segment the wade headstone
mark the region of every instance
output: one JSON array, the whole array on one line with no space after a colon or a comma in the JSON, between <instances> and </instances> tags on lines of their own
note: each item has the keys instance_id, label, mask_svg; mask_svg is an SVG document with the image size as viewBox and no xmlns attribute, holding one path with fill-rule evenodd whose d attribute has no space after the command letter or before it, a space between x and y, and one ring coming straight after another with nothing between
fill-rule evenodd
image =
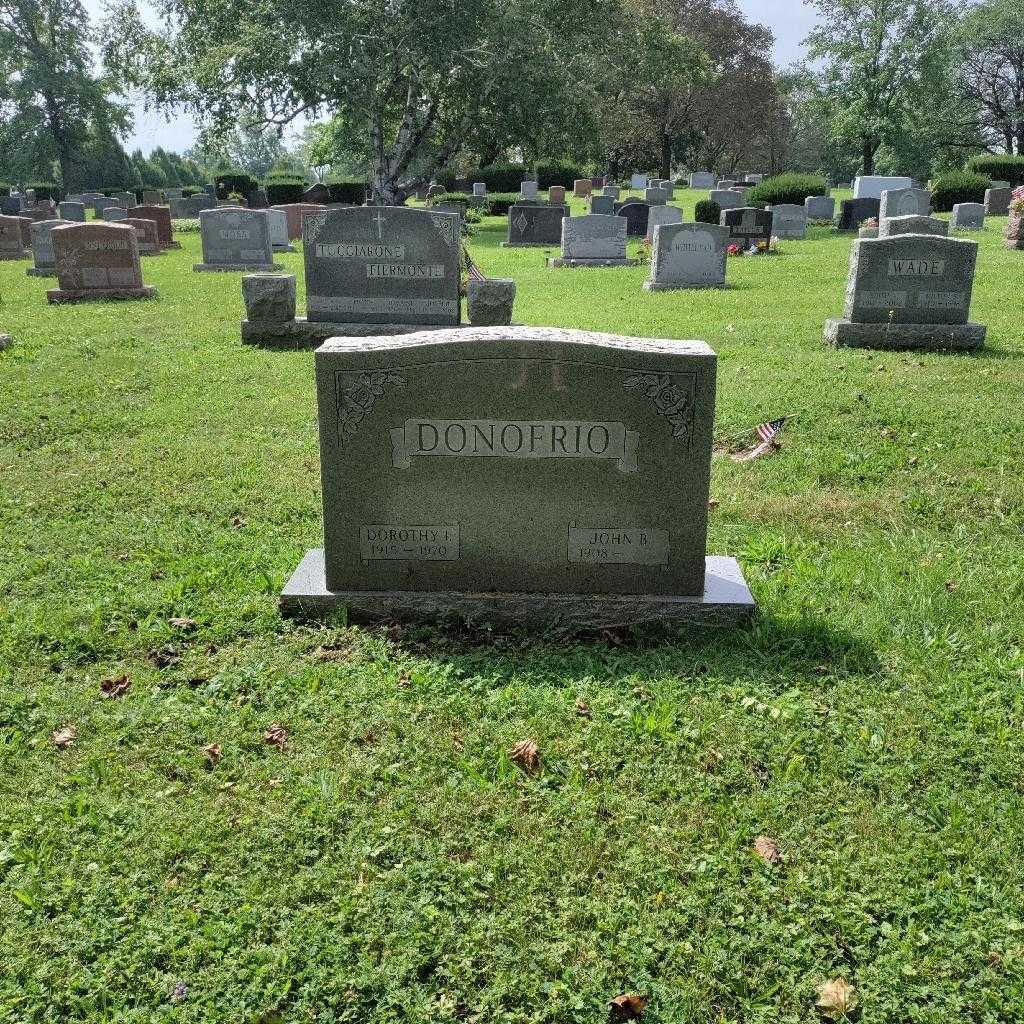
<instances>
[{"instance_id":1,"label":"wade headstone","mask_svg":"<svg viewBox=\"0 0 1024 1024\"><path fill-rule=\"evenodd\" d=\"M24 245L22 227L22 218L8 215L0 215L0 260L4 261L29 259L33 253Z\"/></svg>"},{"instance_id":2,"label":"wade headstone","mask_svg":"<svg viewBox=\"0 0 1024 1024\"><path fill-rule=\"evenodd\" d=\"M315 354L322 471L324 546L307 554L281 593L281 611L303 617L346 609L348 621L457 619L536 628L550 622L588 630L668 620L720 625L747 620L755 605L735 560L706 557L716 372L714 352L703 342L636 339L547 328L486 327L400 336L330 339Z\"/></svg>"},{"instance_id":3,"label":"wade headstone","mask_svg":"<svg viewBox=\"0 0 1024 1024\"><path fill-rule=\"evenodd\" d=\"M568 206L546 206L515 204L508 210L508 238L502 245L506 247L548 247L560 244L561 239L562 219L569 216Z\"/></svg>"},{"instance_id":4,"label":"wade headstone","mask_svg":"<svg viewBox=\"0 0 1024 1024\"><path fill-rule=\"evenodd\" d=\"M806 240L807 220L806 211L804 205L788 204L778 204L770 207L773 216L772 235L782 240Z\"/></svg>"},{"instance_id":5,"label":"wade headstone","mask_svg":"<svg viewBox=\"0 0 1024 1024\"><path fill-rule=\"evenodd\" d=\"M722 211L720 224L728 229L731 241L739 243L745 247L760 246L769 246L773 233L773 214L769 211L751 207Z\"/></svg>"},{"instance_id":6,"label":"wade headstone","mask_svg":"<svg viewBox=\"0 0 1024 1024\"><path fill-rule=\"evenodd\" d=\"M203 261L193 266L193 271L269 271L282 269L273 263L273 254L269 236L269 224L266 211L256 211L239 208L221 208L200 212L200 225Z\"/></svg>"},{"instance_id":7,"label":"wade headstone","mask_svg":"<svg viewBox=\"0 0 1024 1024\"><path fill-rule=\"evenodd\" d=\"M56 277L55 256L52 233L55 228L61 227L72 222L56 219L34 222L31 226L31 237L34 266L26 269L28 276L47 277Z\"/></svg>"},{"instance_id":8,"label":"wade headstone","mask_svg":"<svg viewBox=\"0 0 1024 1024\"><path fill-rule=\"evenodd\" d=\"M857 231L861 224L870 219L879 219L880 213L880 198L855 198L841 201L838 231Z\"/></svg>"},{"instance_id":9,"label":"wade headstone","mask_svg":"<svg viewBox=\"0 0 1024 1024\"><path fill-rule=\"evenodd\" d=\"M829 196L811 196L806 199L804 205L806 215L809 221L833 221L835 214L835 199Z\"/></svg>"},{"instance_id":10,"label":"wade headstone","mask_svg":"<svg viewBox=\"0 0 1024 1024\"><path fill-rule=\"evenodd\" d=\"M983 345L987 328L968 321L978 252L977 242L935 236L906 234L853 243L844 320L828 320L825 329L826 342L837 346L894 349L974 349Z\"/></svg>"},{"instance_id":11,"label":"wade headstone","mask_svg":"<svg viewBox=\"0 0 1024 1024\"><path fill-rule=\"evenodd\" d=\"M630 237L646 238L650 207L645 201L629 199L623 202L615 204L615 215L626 219L627 233Z\"/></svg>"},{"instance_id":12,"label":"wade headstone","mask_svg":"<svg viewBox=\"0 0 1024 1024\"><path fill-rule=\"evenodd\" d=\"M683 217L682 211L677 207L665 205L663 206L652 206L649 211L646 239L652 241L656 229L662 225L682 223Z\"/></svg>"},{"instance_id":13,"label":"wade headstone","mask_svg":"<svg viewBox=\"0 0 1024 1024\"><path fill-rule=\"evenodd\" d=\"M954 205L950 220L951 231L979 231L984 229L985 215L985 205L978 203L962 203Z\"/></svg>"},{"instance_id":14,"label":"wade headstone","mask_svg":"<svg viewBox=\"0 0 1024 1024\"><path fill-rule=\"evenodd\" d=\"M989 188L985 194L985 210L987 216L1008 216L1013 190L1009 187L1003 188Z\"/></svg>"},{"instance_id":15,"label":"wade headstone","mask_svg":"<svg viewBox=\"0 0 1024 1024\"><path fill-rule=\"evenodd\" d=\"M304 227L304 250L308 321L342 324L415 325L457 326L460 322L460 271L461 239L458 215L400 207L351 207L306 215Z\"/></svg>"},{"instance_id":16,"label":"wade headstone","mask_svg":"<svg viewBox=\"0 0 1024 1024\"><path fill-rule=\"evenodd\" d=\"M53 239L59 288L46 292L49 303L58 303L108 299L148 299L157 296L157 289L143 284L136 230L127 224L94 222L54 228Z\"/></svg>"},{"instance_id":17,"label":"wade headstone","mask_svg":"<svg viewBox=\"0 0 1024 1024\"><path fill-rule=\"evenodd\" d=\"M653 291L716 287L723 287L726 279L727 249L730 240L729 229L722 226L698 223L686 224L660 225L655 232L650 277L644 284L645 290Z\"/></svg>"},{"instance_id":18,"label":"wade headstone","mask_svg":"<svg viewBox=\"0 0 1024 1024\"><path fill-rule=\"evenodd\" d=\"M933 235L944 237L948 235L949 225L947 221L929 216L900 216L881 220L879 226L878 237L883 238L901 234L910 234Z\"/></svg>"},{"instance_id":19,"label":"wade headstone","mask_svg":"<svg viewBox=\"0 0 1024 1024\"><path fill-rule=\"evenodd\" d=\"M622 217L592 214L578 217L565 217L562 222L561 239L561 257L547 261L550 267L586 267L635 266L637 261L626 259L627 236L625 221Z\"/></svg>"}]
</instances>

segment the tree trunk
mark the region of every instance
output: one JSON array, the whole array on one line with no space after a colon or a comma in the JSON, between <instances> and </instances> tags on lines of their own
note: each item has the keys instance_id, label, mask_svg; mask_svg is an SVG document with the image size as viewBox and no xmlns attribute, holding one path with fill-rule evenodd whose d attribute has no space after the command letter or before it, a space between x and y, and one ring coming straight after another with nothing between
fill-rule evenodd
<instances>
[{"instance_id":1,"label":"tree trunk","mask_svg":"<svg viewBox=\"0 0 1024 1024\"><path fill-rule=\"evenodd\" d=\"M671 179L672 161L673 139L667 131L663 129L661 133L661 142L660 175L663 180Z\"/></svg>"},{"instance_id":2,"label":"tree trunk","mask_svg":"<svg viewBox=\"0 0 1024 1024\"><path fill-rule=\"evenodd\" d=\"M875 155L877 148L877 144L871 139L865 137L862 140L862 173L866 176L874 175L875 163Z\"/></svg>"}]
</instances>

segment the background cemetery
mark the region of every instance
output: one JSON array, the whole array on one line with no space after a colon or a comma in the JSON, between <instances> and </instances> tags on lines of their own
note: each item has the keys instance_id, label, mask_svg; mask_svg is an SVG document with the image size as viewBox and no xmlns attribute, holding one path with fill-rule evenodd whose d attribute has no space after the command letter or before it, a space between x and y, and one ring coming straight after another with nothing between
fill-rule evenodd
<instances>
[{"instance_id":1,"label":"background cemetery","mask_svg":"<svg viewBox=\"0 0 1024 1024\"><path fill-rule=\"evenodd\" d=\"M1 1016L21 1020L707 1021L1011 1021L1024 1015L1021 931L1024 454L1024 112L1024 10L1013 0L808 0L819 16L799 67L772 66L770 26L752 24L730 0L609 0L583 18L571 3L466 4L431 15L382 2L277 13L240 2L161 4L166 30L127 3L93 23L76 0L0 9L0 215L0 801ZM447 494L444 459L430 488L384 495L396 516L456 504L497 549L546 520L571 519L569 551L589 510L628 506L669 520L643 523L652 601L700 589L701 567L738 566L740 601L713 616L739 628L627 623L629 602L603 606L600 565L539 566L528 542L477 572L450 558L451 531L422 563L367 558L382 536L364 526L354 552L335 510L376 499L376 464L344 463L348 409L333 382L394 356L393 377L361 378L357 421L373 422L375 397L401 385L390 407L459 426L478 405L500 406L516 359L532 346L556 363L569 343L591 346L566 376L522 373L515 386L545 424L588 404L595 380L629 353L636 369L696 379L694 420L649 443L673 409L662 381L647 394L639 476L631 474L628 430L600 463L473 464ZM483 626L458 621L355 625L422 582L498 592ZM130 92L193 112L207 131L190 152L125 152ZM321 594L325 574L350 575L349 616ZM411 331L439 332L434 362L400 350ZM755 425L782 418L782 434L748 462ZM583 418L628 421L632 390ZM392 433L382 448L389 469L418 454ZM318 67L285 59L316 38ZM554 600L581 579L593 583L571 607ZM215 75L240 37L246 57ZM397 53L395 83L380 70Z\"/></svg>"}]
</instances>

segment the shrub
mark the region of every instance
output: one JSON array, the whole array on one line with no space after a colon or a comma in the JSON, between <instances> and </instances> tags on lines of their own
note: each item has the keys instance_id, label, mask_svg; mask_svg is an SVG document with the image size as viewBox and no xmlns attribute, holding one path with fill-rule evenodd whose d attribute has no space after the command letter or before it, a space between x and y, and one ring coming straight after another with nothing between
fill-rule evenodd
<instances>
[{"instance_id":1,"label":"shrub","mask_svg":"<svg viewBox=\"0 0 1024 1024\"><path fill-rule=\"evenodd\" d=\"M0 184L0 196L9 197L11 193L12 186L7 184Z\"/></svg>"},{"instance_id":2,"label":"shrub","mask_svg":"<svg viewBox=\"0 0 1024 1024\"><path fill-rule=\"evenodd\" d=\"M992 179L1008 181L1013 185L1024 185L1024 155L993 155L987 154L973 157L967 162L967 170L976 174L987 176Z\"/></svg>"},{"instance_id":3,"label":"shrub","mask_svg":"<svg viewBox=\"0 0 1024 1024\"><path fill-rule=\"evenodd\" d=\"M537 177L539 189L545 190L553 186L563 186L569 190L573 189L575 181L585 177L589 178L590 174L585 174L580 168L573 165L561 162L552 162L537 165Z\"/></svg>"},{"instance_id":4,"label":"shrub","mask_svg":"<svg viewBox=\"0 0 1024 1024\"><path fill-rule=\"evenodd\" d=\"M285 172L271 172L265 178L264 183L269 205L301 203L303 194L307 186L305 177L300 174Z\"/></svg>"},{"instance_id":5,"label":"shrub","mask_svg":"<svg viewBox=\"0 0 1024 1024\"><path fill-rule=\"evenodd\" d=\"M950 212L956 204L968 202L984 203L986 189L991 188L991 179L984 175L966 172L950 172L940 177L934 184L932 194L932 206L936 212Z\"/></svg>"},{"instance_id":6,"label":"shrub","mask_svg":"<svg viewBox=\"0 0 1024 1024\"><path fill-rule=\"evenodd\" d=\"M365 204L366 200L367 187L365 181L359 181L329 179L323 183L327 185L329 192L329 202L334 203L342 203L361 206Z\"/></svg>"},{"instance_id":7,"label":"shrub","mask_svg":"<svg viewBox=\"0 0 1024 1024\"><path fill-rule=\"evenodd\" d=\"M802 206L808 197L828 195L829 191L827 183L823 177L815 174L795 173L785 173L765 179L747 193L747 206L791 204Z\"/></svg>"},{"instance_id":8,"label":"shrub","mask_svg":"<svg viewBox=\"0 0 1024 1024\"><path fill-rule=\"evenodd\" d=\"M248 174L240 170L221 172L215 177L214 182L216 184L218 197L222 198L232 193L238 193L246 197L258 187L258 182Z\"/></svg>"},{"instance_id":9,"label":"shrub","mask_svg":"<svg viewBox=\"0 0 1024 1024\"><path fill-rule=\"evenodd\" d=\"M520 201L520 194L517 190L516 192L503 192L493 193L488 195L488 205L490 214L498 216L506 216L510 208Z\"/></svg>"},{"instance_id":10,"label":"shrub","mask_svg":"<svg viewBox=\"0 0 1024 1024\"><path fill-rule=\"evenodd\" d=\"M522 181L532 178L532 172L525 167L514 165L494 165L479 170L471 180L485 183L489 192L506 193L519 191Z\"/></svg>"},{"instance_id":11,"label":"shrub","mask_svg":"<svg viewBox=\"0 0 1024 1024\"><path fill-rule=\"evenodd\" d=\"M62 196L62 191L54 182L36 182L25 185L26 190L30 189L35 191L37 201L42 200L52 200L59 201Z\"/></svg>"},{"instance_id":12,"label":"shrub","mask_svg":"<svg viewBox=\"0 0 1024 1024\"><path fill-rule=\"evenodd\" d=\"M721 208L719 204L711 200L706 199L698 202L695 208L695 221L699 223L715 224L716 225L720 223L721 215Z\"/></svg>"},{"instance_id":13,"label":"shrub","mask_svg":"<svg viewBox=\"0 0 1024 1024\"><path fill-rule=\"evenodd\" d=\"M184 198L188 198L197 195L203 194L205 190L202 187L193 185L194 186L182 186L182 194Z\"/></svg>"}]
</instances>

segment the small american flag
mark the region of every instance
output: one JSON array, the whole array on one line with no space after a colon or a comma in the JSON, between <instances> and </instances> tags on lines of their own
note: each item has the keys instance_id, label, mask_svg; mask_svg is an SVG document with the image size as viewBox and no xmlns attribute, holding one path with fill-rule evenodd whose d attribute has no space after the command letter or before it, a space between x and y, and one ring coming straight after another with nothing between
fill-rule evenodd
<instances>
[{"instance_id":1,"label":"small american flag","mask_svg":"<svg viewBox=\"0 0 1024 1024\"><path fill-rule=\"evenodd\" d=\"M463 262L469 278L476 281L485 281L486 277L475 263L465 245L463 248Z\"/></svg>"},{"instance_id":2,"label":"small american flag","mask_svg":"<svg viewBox=\"0 0 1024 1024\"><path fill-rule=\"evenodd\" d=\"M790 417L786 416L758 425L751 433L757 436L758 441L752 448L731 454L733 461L742 462L751 461L765 454L775 446L776 439Z\"/></svg>"}]
</instances>

